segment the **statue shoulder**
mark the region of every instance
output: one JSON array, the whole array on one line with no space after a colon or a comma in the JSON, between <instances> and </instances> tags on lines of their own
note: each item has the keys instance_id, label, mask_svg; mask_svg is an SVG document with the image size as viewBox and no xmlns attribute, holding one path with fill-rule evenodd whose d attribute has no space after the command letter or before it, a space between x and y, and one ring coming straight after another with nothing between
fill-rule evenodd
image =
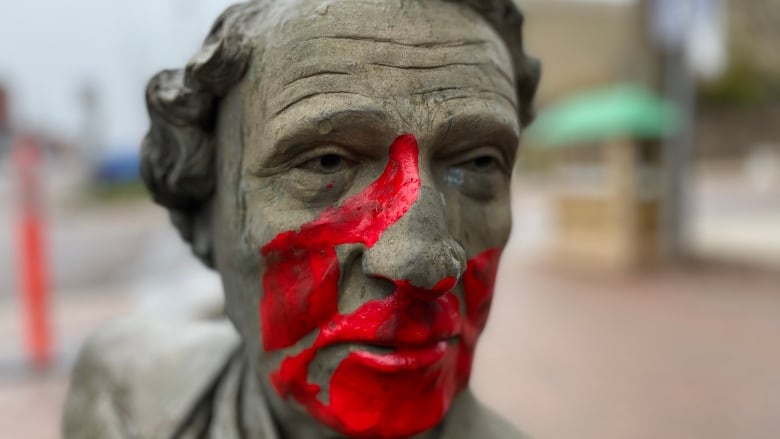
<instances>
[{"instance_id":1,"label":"statue shoulder","mask_svg":"<svg viewBox=\"0 0 780 439\"><path fill-rule=\"evenodd\" d=\"M168 437L190 412L199 399L213 386L239 348L240 338L228 321L158 320L127 318L110 324L95 333L84 345L74 368L65 407L63 430L66 438L98 437L107 438L143 437L147 438Z\"/></svg>"},{"instance_id":2,"label":"statue shoulder","mask_svg":"<svg viewBox=\"0 0 780 439\"><path fill-rule=\"evenodd\" d=\"M470 389L467 389L455 400L445 422L442 437L444 439L464 439L476 437L486 439L530 439L530 437L521 432L506 420L485 406L476 399Z\"/></svg>"}]
</instances>

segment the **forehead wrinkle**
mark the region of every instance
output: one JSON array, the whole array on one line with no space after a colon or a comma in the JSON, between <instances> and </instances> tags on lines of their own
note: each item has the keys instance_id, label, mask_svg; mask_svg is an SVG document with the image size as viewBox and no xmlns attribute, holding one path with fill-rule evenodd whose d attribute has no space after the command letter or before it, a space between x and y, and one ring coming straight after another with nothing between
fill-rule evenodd
<instances>
[{"instance_id":1,"label":"forehead wrinkle","mask_svg":"<svg viewBox=\"0 0 780 439\"><path fill-rule=\"evenodd\" d=\"M294 108L299 104L320 96L333 95L353 95L386 104L390 101L412 98L412 102L420 102L419 99L430 100L434 103L449 100L456 96L467 97L480 97L492 100L500 99L506 102L513 113L518 112L514 89L499 76L484 73L485 67L490 66L492 71L497 72L491 64L469 65L456 64L437 68L406 69L398 68L393 70L388 78L392 80L386 82L373 80L377 69L387 68L374 66L374 71L355 75L325 73L306 76L280 91L272 94L273 98L269 100L269 116L275 118Z\"/></svg>"},{"instance_id":2,"label":"forehead wrinkle","mask_svg":"<svg viewBox=\"0 0 780 439\"><path fill-rule=\"evenodd\" d=\"M423 66L407 64L394 64L375 62L369 64L374 66L394 69L411 70L432 70L441 69L449 67L473 67L490 69L495 71L511 86L513 83L512 78L498 66L491 62L452 62L434 65L427 65Z\"/></svg>"},{"instance_id":3,"label":"forehead wrinkle","mask_svg":"<svg viewBox=\"0 0 780 439\"><path fill-rule=\"evenodd\" d=\"M317 92L305 93L284 104L281 108L273 112L273 117L277 117L284 113L284 112L300 103L310 99L322 96L329 95L334 95L343 94L360 96L366 98L371 98L371 96L359 93L343 90L341 91L321 91Z\"/></svg>"},{"instance_id":4,"label":"forehead wrinkle","mask_svg":"<svg viewBox=\"0 0 780 439\"><path fill-rule=\"evenodd\" d=\"M289 93L289 90L298 87L300 82L312 79L335 79L341 76L346 76L357 73L354 67L347 62L339 61L334 62L318 60L313 61L310 59L305 58L297 62L293 62L287 59L277 70L265 73L274 80L264 82L270 99L274 100L284 93Z\"/></svg>"},{"instance_id":5,"label":"forehead wrinkle","mask_svg":"<svg viewBox=\"0 0 780 439\"><path fill-rule=\"evenodd\" d=\"M383 62L370 62L362 64L330 63L318 67L307 62L303 68L291 67L288 71L298 72L267 84L268 90L269 115L277 115L295 104L318 94L330 94L337 93L354 94L384 100L402 96L416 96L443 90L438 84L447 85L453 89L459 89L465 92L492 93L508 100L513 108L517 108L514 86L506 72L490 59L482 62L468 62L454 61L435 64L429 63L418 65L406 61L399 65Z\"/></svg>"},{"instance_id":6,"label":"forehead wrinkle","mask_svg":"<svg viewBox=\"0 0 780 439\"><path fill-rule=\"evenodd\" d=\"M513 85L513 71L508 73L497 65L506 64L512 69L511 63L502 53L500 48L495 47L499 42L486 41L480 45L485 46L485 50L477 50L473 47L463 46L448 42L446 46L434 47L399 45L392 43L374 43L369 40L357 39L347 39L348 43L330 38L312 38L304 40L292 41L287 45L274 50L282 60L278 65L278 70L285 78L287 83L319 71L330 71L344 73L352 73L364 70L364 66L371 63L403 66L432 67L458 63L469 64L495 64L498 71Z\"/></svg>"},{"instance_id":7,"label":"forehead wrinkle","mask_svg":"<svg viewBox=\"0 0 780 439\"><path fill-rule=\"evenodd\" d=\"M481 62L486 58L500 66L500 74L506 77L511 87L515 87L514 68L505 43L492 25L480 14L472 8L455 2L442 1L398 0L396 4L385 1L341 1L327 1L328 8L322 13L323 2L279 2L291 5L283 8L289 12L281 24L277 21L275 36L269 43L271 51L276 52L273 77L285 77L284 85L294 82L300 77L313 74L304 67L307 62L319 67L333 63L328 70L335 72L357 72L367 62L394 64L410 60L420 66L453 62ZM348 71L334 63L345 63Z\"/></svg>"},{"instance_id":8,"label":"forehead wrinkle","mask_svg":"<svg viewBox=\"0 0 780 439\"><path fill-rule=\"evenodd\" d=\"M355 20L351 9L332 8L325 17L313 13L297 18L303 26L286 26L268 47L265 78L263 87L268 110L266 120L291 120L296 117L307 117L320 107L320 98L337 102L343 99L337 95L359 97L363 103L367 98L391 112L399 121L409 119L405 125L412 125L421 120L421 98L438 107L442 102L476 97L510 109L512 114L518 114L514 66L505 43L491 26L470 9L463 9L464 19L461 26L435 27L437 17L420 18L429 11L414 9L409 16L385 18L386 26L367 26L366 20ZM401 100L420 108L409 112ZM409 32L421 26L422 32ZM379 16L371 12L366 17ZM439 11L438 6L428 12ZM396 106L400 111L391 111Z\"/></svg>"},{"instance_id":9,"label":"forehead wrinkle","mask_svg":"<svg viewBox=\"0 0 780 439\"><path fill-rule=\"evenodd\" d=\"M390 38L367 35L320 35L289 42L284 46L319 40L341 40L361 42L366 42L377 45L388 44L413 48L452 48L478 46L490 44L490 41L485 39L472 39L440 40L414 42Z\"/></svg>"},{"instance_id":10,"label":"forehead wrinkle","mask_svg":"<svg viewBox=\"0 0 780 439\"><path fill-rule=\"evenodd\" d=\"M518 110L515 96L506 94L498 90L472 88L468 88L453 86L455 87L441 87L417 91L413 92L412 95L417 96L431 96L438 95L442 96L440 102L445 102L460 99L465 99L477 97L483 97L486 95L491 94L503 100L509 104L515 112Z\"/></svg>"},{"instance_id":11,"label":"forehead wrinkle","mask_svg":"<svg viewBox=\"0 0 780 439\"><path fill-rule=\"evenodd\" d=\"M287 26L286 32L289 38L306 39L326 38L370 40L378 43L385 42L424 47L448 44L452 41L468 44L491 40L493 36L498 36L494 28L481 14L461 1L399 0L394 1L382 0L325 0L313 0L302 6L294 8L298 17L294 18L299 26ZM278 38L277 43L285 44Z\"/></svg>"},{"instance_id":12,"label":"forehead wrinkle","mask_svg":"<svg viewBox=\"0 0 780 439\"><path fill-rule=\"evenodd\" d=\"M286 88L302 80L313 78L320 76L335 75L350 75L350 73L341 71L331 70L321 70L323 71L318 71L308 74L304 74L299 76L284 84L282 88Z\"/></svg>"}]
</instances>

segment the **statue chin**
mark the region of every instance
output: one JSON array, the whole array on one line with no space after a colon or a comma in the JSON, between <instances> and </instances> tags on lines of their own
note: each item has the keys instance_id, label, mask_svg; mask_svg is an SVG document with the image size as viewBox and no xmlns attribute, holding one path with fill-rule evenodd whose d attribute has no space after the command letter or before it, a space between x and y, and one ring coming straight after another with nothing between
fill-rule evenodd
<instances>
[{"instance_id":1,"label":"statue chin","mask_svg":"<svg viewBox=\"0 0 780 439\"><path fill-rule=\"evenodd\" d=\"M330 379L328 388L329 404L320 401L321 387L306 381L307 360L311 358L305 355L286 360L279 371L271 377L276 390L284 397L291 397L301 403L314 418L331 428L350 437L373 438L386 438L405 437L431 429L441 422L451 405L454 398L468 380L470 357L461 354L459 343L443 341L426 347L397 350L391 353L379 354L365 350L354 350L338 366Z\"/></svg>"}]
</instances>

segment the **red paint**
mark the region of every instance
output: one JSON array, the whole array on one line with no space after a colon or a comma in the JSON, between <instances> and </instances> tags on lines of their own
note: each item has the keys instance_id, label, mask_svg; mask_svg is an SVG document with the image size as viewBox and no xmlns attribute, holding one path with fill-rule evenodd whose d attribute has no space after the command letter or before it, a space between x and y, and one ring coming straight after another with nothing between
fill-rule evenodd
<instances>
[{"instance_id":1,"label":"red paint","mask_svg":"<svg viewBox=\"0 0 780 439\"><path fill-rule=\"evenodd\" d=\"M260 305L265 350L272 351L292 346L312 331L319 331L314 343L297 355L287 357L270 378L281 397L292 397L304 406L315 418L338 431L353 437L392 437L407 436L433 427L442 419L457 392L467 384L476 339L484 324L491 297L496 265L500 251L491 249L470 260L463 281L466 316L462 315L461 304L452 290L458 286L455 278L442 279L431 289L420 288L405 280L390 280L396 287L394 293L382 299L369 301L347 316L339 314L337 305L340 269L334 246L359 242L371 249L386 229L403 217L417 200L420 186L417 142L411 134L399 137L390 147L388 164L381 176L360 193L348 199L339 207L325 209L318 218L295 231L283 232L262 248L267 267L263 279L264 295ZM320 386L307 380L308 369L319 349L337 344L388 346L388 353L379 354L361 350L353 351L338 366L331 377L328 405L319 400Z\"/></svg>"},{"instance_id":2,"label":"red paint","mask_svg":"<svg viewBox=\"0 0 780 439\"><path fill-rule=\"evenodd\" d=\"M316 220L301 226L300 230L281 233L262 248L267 266L263 281L264 297L261 303L264 347L268 351L291 346L304 336L329 321L337 312L339 265L334 246L347 243L362 243L368 247L374 246L383 231L402 217L417 199L420 183L417 167L417 143L412 134L398 137L391 147L389 163L381 176L363 191L347 200L339 207L325 209ZM290 322L288 316L300 316Z\"/></svg>"},{"instance_id":3,"label":"red paint","mask_svg":"<svg viewBox=\"0 0 780 439\"><path fill-rule=\"evenodd\" d=\"M469 260L462 280L463 284L466 318L467 323L464 327L462 335L462 343L464 347L458 359L458 375L462 380L461 385L466 386L471 370L473 355L477 340L485 326L492 301L496 275L501 252L500 248L493 248L479 254Z\"/></svg>"}]
</instances>

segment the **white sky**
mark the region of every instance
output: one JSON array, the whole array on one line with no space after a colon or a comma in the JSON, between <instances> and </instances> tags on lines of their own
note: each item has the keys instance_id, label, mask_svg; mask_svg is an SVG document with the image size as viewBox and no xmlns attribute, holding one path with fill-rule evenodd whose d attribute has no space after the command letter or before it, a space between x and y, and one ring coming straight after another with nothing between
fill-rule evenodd
<instances>
[{"instance_id":1,"label":"white sky","mask_svg":"<svg viewBox=\"0 0 780 439\"><path fill-rule=\"evenodd\" d=\"M40 128L76 139L82 131L84 116L78 96L84 84L91 81L100 93L101 130L108 146L113 149L136 147L147 127L147 119L143 98L144 83L155 73L164 68L182 67L197 49L216 16L235 0L7 0L0 0L0 82L10 85L12 117L20 126ZM634 0L577 0L588 1L626 3Z\"/></svg>"},{"instance_id":2,"label":"white sky","mask_svg":"<svg viewBox=\"0 0 780 439\"><path fill-rule=\"evenodd\" d=\"M139 0L127 1L105 0L0 0L0 81L10 86L12 119L23 126L39 127L74 138L80 134L84 118L79 99L79 91L87 81L93 81L100 94L104 137L111 147L136 147L147 127L143 93L146 81L155 73L164 68L182 67L195 52L216 16L234 0Z\"/></svg>"}]
</instances>

